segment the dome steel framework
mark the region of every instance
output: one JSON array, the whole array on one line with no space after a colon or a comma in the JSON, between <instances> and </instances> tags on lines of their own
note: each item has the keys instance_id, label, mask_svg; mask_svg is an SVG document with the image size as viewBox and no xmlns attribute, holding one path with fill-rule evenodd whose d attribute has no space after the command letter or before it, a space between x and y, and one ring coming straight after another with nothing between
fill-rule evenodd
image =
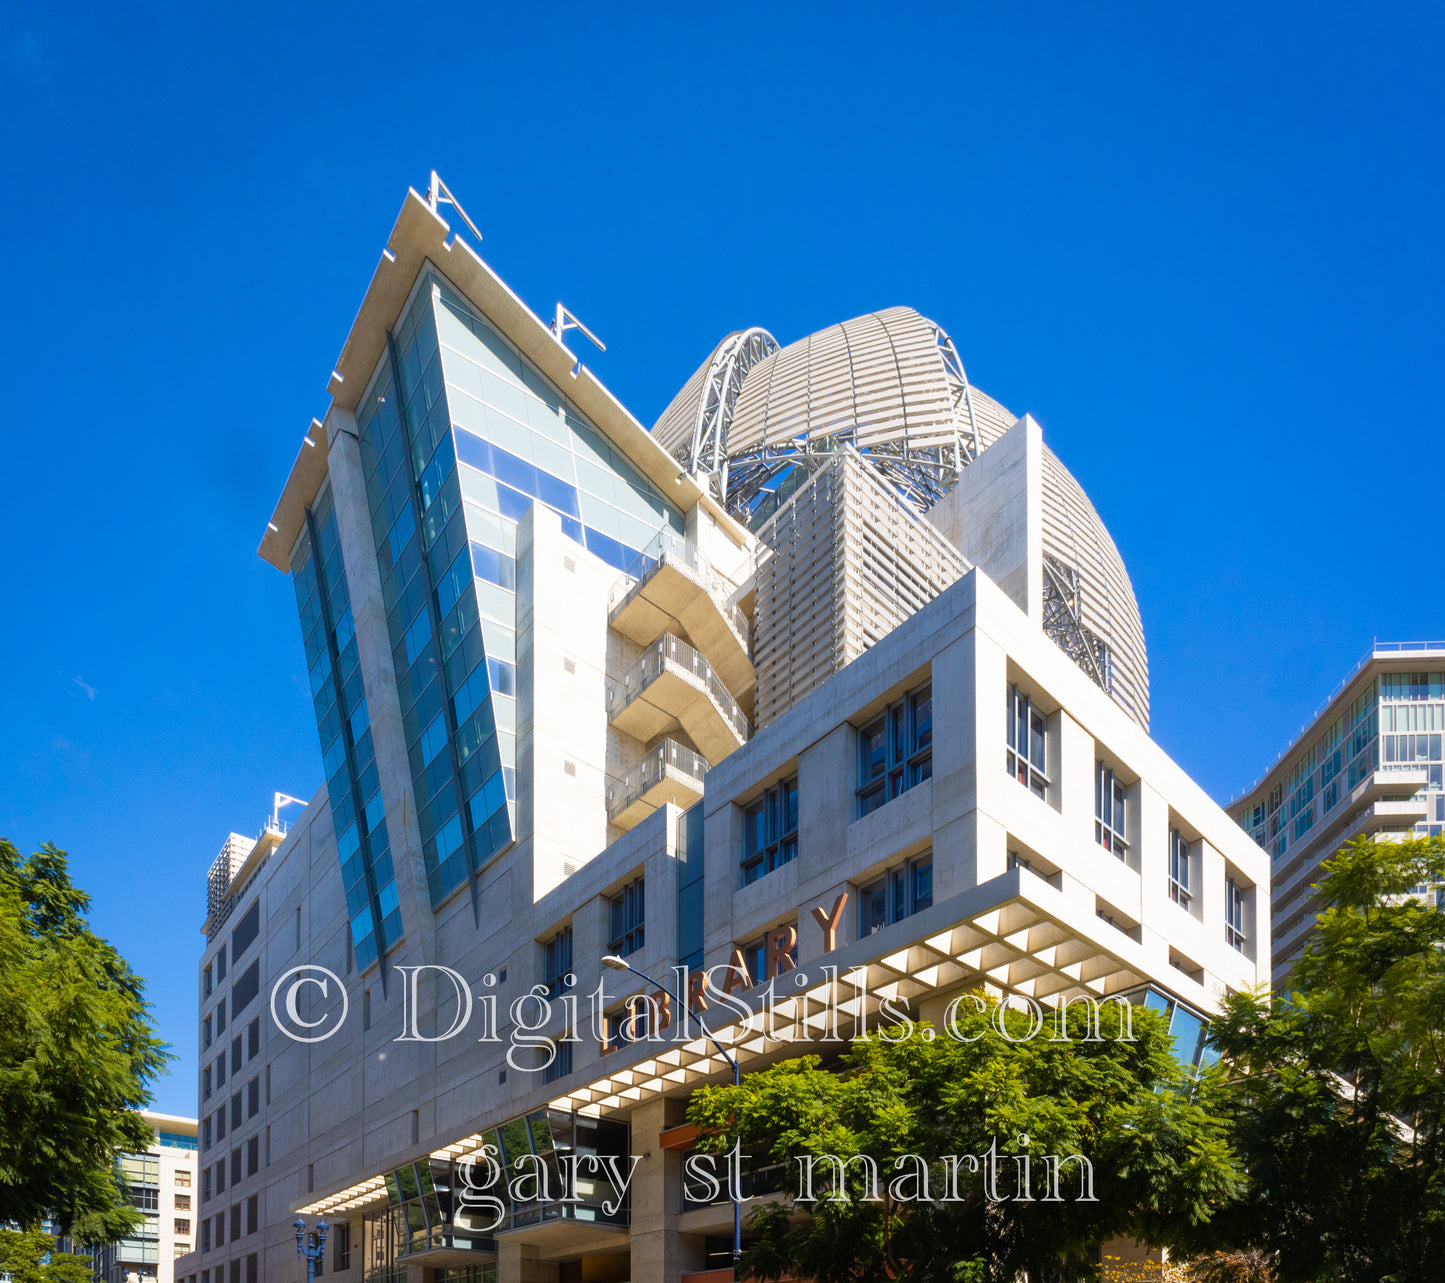
<instances>
[{"instance_id":1,"label":"dome steel framework","mask_svg":"<svg viewBox=\"0 0 1445 1283\"><path fill-rule=\"evenodd\" d=\"M781 348L768 331L755 327L729 333L691 377L657 421L651 433L691 474L706 478L715 496L735 517L756 530L839 454L856 451L915 516L926 512L955 485L961 472L1018 420L1007 409L971 386L954 343L943 329L911 308L895 307L844 321ZM1046 634L1147 730L1149 719L1148 664L1137 600L1116 546L1081 487L1047 446L1042 456L1042 625Z\"/></svg>"},{"instance_id":2,"label":"dome steel framework","mask_svg":"<svg viewBox=\"0 0 1445 1283\"><path fill-rule=\"evenodd\" d=\"M899 307L855 318L781 348L766 330L753 328L730 334L691 378L653 427L653 434L690 472L706 476L717 499L745 522L796 469L808 471L834 457L845 442L865 456L916 511L925 511L955 483L959 473L984 447L962 359L947 332L912 309Z\"/></svg>"}]
</instances>

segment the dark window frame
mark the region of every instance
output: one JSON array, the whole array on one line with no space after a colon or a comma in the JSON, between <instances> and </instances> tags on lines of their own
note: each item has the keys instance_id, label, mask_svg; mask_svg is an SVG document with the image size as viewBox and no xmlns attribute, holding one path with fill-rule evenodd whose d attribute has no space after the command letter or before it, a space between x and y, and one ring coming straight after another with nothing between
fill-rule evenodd
<instances>
[{"instance_id":1,"label":"dark window frame","mask_svg":"<svg viewBox=\"0 0 1445 1283\"><path fill-rule=\"evenodd\" d=\"M1130 786L1122 780L1117 771L1100 758L1096 763L1095 815L1095 842L1122 860L1127 861L1129 848L1129 828L1127 812Z\"/></svg>"},{"instance_id":2,"label":"dark window frame","mask_svg":"<svg viewBox=\"0 0 1445 1283\"><path fill-rule=\"evenodd\" d=\"M640 875L609 899L609 935L608 952L617 956L626 957L640 950L645 945L645 877Z\"/></svg>"},{"instance_id":3,"label":"dark window frame","mask_svg":"<svg viewBox=\"0 0 1445 1283\"><path fill-rule=\"evenodd\" d=\"M866 815L932 776L932 685L931 679L891 704L858 732L858 815Z\"/></svg>"},{"instance_id":4,"label":"dark window frame","mask_svg":"<svg viewBox=\"0 0 1445 1283\"><path fill-rule=\"evenodd\" d=\"M1041 799L1047 801L1053 783L1047 773L1047 763L1049 734L1048 717L1016 683L1010 683L1008 700L1006 768L1011 776Z\"/></svg>"},{"instance_id":5,"label":"dark window frame","mask_svg":"<svg viewBox=\"0 0 1445 1283\"><path fill-rule=\"evenodd\" d=\"M1185 909L1190 909L1194 896L1191 883L1192 867L1191 844L1178 827L1172 825L1169 830L1168 890L1170 899Z\"/></svg>"},{"instance_id":6,"label":"dark window frame","mask_svg":"<svg viewBox=\"0 0 1445 1283\"><path fill-rule=\"evenodd\" d=\"M797 774L784 778L768 788L744 808L744 845L741 865L743 886L749 885L795 859L798 853L799 839L799 791Z\"/></svg>"},{"instance_id":7,"label":"dark window frame","mask_svg":"<svg viewBox=\"0 0 1445 1283\"><path fill-rule=\"evenodd\" d=\"M573 951L574 941L572 925L570 923L555 932L542 943L542 980L550 997L556 997L570 990L576 982L573 970Z\"/></svg>"},{"instance_id":8,"label":"dark window frame","mask_svg":"<svg viewBox=\"0 0 1445 1283\"><path fill-rule=\"evenodd\" d=\"M929 849L890 868L857 888L857 908L858 938L864 938L931 907L933 903L933 851Z\"/></svg>"}]
</instances>

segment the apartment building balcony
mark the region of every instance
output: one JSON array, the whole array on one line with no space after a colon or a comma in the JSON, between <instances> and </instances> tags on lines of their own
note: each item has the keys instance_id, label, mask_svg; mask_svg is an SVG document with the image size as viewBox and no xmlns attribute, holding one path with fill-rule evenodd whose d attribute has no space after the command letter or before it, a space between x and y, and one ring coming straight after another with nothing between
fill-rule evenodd
<instances>
[{"instance_id":1,"label":"apartment building balcony","mask_svg":"<svg viewBox=\"0 0 1445 1283\"><path fill-rule=\"evenodd\" d=\"M1427 817L1426 804L1406 796L1428 787L1429 777L1425 766L1392 766L1380 767L1367 776L1344 801L1293 849L1275 875L1272 896L1276 905L1285 905L1316 879L1320 860L1332 854L1354 837L1408 824Z\"/></svg>"},{"instance_id":2,"label":"apartment building balcony","mask_svg":"<svg viewBox=\"0 0 1445 1283\"><path fill-rule=\"evenodd\" d=\"M710 567L704 557L688 548L680 536L668 536L646 552L634 573L625 574L613 588L609 601L609 624L619 632L642 645L649 645L666 633L684 632L698 651L704 654L729 691L745 691L755 679L751 653L751 626L745 614L728 599L733 586Z\"/></svg>"},{"instance_id":3,"label":"apartment building balcony","mask_svg":"<svg viewBox=\"0 0 1445 1283\"><path fill-rule=\"evenodd\" d=\"M685 809L701 799L703 792L703 780L709 767L708 760L673 740L665 739L644 754L640 761L619 780L609 784L607 790L608 822L629 830L667 801Z\"/></svg>"},{"instance_id":4,"label":"apartment building balcony","mask_svg":"<svg viewBox=\"0 0 1445 1283\"><path fill-rule=\"evenodd\" d=\"M750 735L749 721L708 661L694 648L668 632L651 645L620 681L609 684L607 698L609 722L617 729L646 743L680 728L711 764L719 761L747 741Z\"/></svg>"},{"instance_id":5,"label":"apartment building balcony","mask_svg":"<svg viewBox=\"0 0 1445 1283\"><path fill-rule=\"evenodd\" d=\"M1378 767L1357 786L1351 797L1351 801L1362 804L1388 798L1399 799L1410 796L1429 786L1428 766L1411 764L1386 764Z\"/></svg>"},{"instance_id":6,"label":"apartment building balcony","mask_svg":"<svg viewBox=\"0 0 1445 1283\"><path fill-rule=\"evenodd\" d=\"M1308 888L1320 879L1320 861L1358 836L1369 836L1391 829L1406 829L1428 816L1428 802L1422 799L1380 799L1350 814L1334 840L1314 859L1308 861L1275 889L1274 900L1278 907L1273 916L1277 920L1273 928L1273 961L1277 966L1294 952L1314 925L1316 914Z\"/></svg>"},{"instance_id":7,"label":"apartment building balcony","mask_svg":"<svg viewBox=\"0 0 1445 1283\"><path fill-rule=\"evenodd\" d=\"M1426 798L1378 798L1367 805L1349 814L1343 825L1317 858L1310 860L1276 887L1274 898L1281 904L1317 879L1320 861L1357 837L1374 835L1385 830L1407 828L1428 817L1429 804Z\"/></svg>"}]
</instances>

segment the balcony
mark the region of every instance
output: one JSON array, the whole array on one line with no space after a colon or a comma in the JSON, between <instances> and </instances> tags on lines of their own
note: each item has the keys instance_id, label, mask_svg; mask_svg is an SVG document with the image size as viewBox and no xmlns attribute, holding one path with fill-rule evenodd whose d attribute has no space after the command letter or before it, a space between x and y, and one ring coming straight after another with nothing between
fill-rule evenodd
<instances>
[{"instance_id":1,"label":"balcony","mask_svg":"<svg viewBox=\"0 0 1445 1283\"><path fill-rule=\"evenodd\" d=\"M646 753L622 779L607 785L608 822L629 830L666 802L687 809L703 796L703 780L709 767L707 760L675 741L665 739Z\"/></svg>"},{"instance_id":2,"label":"balcony","mask_svg":"<svg viewBox=\"0 0 1445 1283\"><path fill-rule=\"evenodd\" d=\"M729 691L744 691L755 679L750 655L752 630L745 614L728 600L734 586L710 567L704 557L688 548L682 538L664 530L635 567L615 584L609 599L609 625L641 645L649 645L667 632L683 632L707 658Z\"/></svg>"},{"instance_id":3,"label":"balcony","mask_svg":"<svg viewBox=\"0 0 1445 1283\"><path fill-rule=\"evenodd\" d=\"M711 763L719 761L748 740L751 727L739 706L703 655L669 632L650 645L621 681L609 685L607 696L609 722L620 731L647 743L680 727Z\"/></svg>"},{"instance_id":4,"label":"balcony","mask_svg":"<svg viewBox=\"0 0 1445 1283\"><path fill-rule=\"evenodd\" d=\"M1302 905L1306 908L1303 916L1286 930L1272 929L1272 949L1275 966L1289 956L1315 924L1316 913L1310 910L1308 887L1319 880L1321 861L1355 838L1361 836L1372 836L1387 830L1410 829L1417 821L1427 818L1428 804L1424 798L1377 800L1351 814L1329 846L1322 849L1318 857L1310 860L1274 888L1272 898L1277 907L1273 917L1291 920Z\"/></svg>"},{"instance_id":5,"label":"balcony","mask_svg":"<svg viewBox=\"0 0 1445 1283\"><path fill-rule=\"evenodd\" d=\"M1277 868L1273 877L1272 897L1276 905L1285 903L1296 892L1316 879L1319 863L1355 837L1378 832L1387 827L1409 826L1418 820L1427 818L1424 800L1411 800L1410 795L1428 786L1429 776L1426 767L1411 765L1390 765L1375 770L1357 785L1353 792L1309 833L1293 843L1284 863Z\"/></svg>"}]
</instances>

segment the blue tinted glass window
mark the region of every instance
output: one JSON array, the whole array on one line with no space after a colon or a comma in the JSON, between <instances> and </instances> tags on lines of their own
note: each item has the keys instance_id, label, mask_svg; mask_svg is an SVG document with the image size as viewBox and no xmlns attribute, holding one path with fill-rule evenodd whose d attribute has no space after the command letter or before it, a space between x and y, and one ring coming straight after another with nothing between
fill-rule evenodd
<instances>
[{"instance_id":1,"label":"blue tinted glass window","mask_svg":"<svg viewBox=\"0 0 1445 1283\"><path fill-rule=\"evenodd\" d=\"M542 501L558 511L574 518L579 515L577 492L574 487L544 471L537 470L538 496Z\"/></svg>"},{"instance_id":2,"label":"blue tinted glass window","mask_svg":"<svg viewBox=\"0 0 1445 1283\"><path fill-rule=\"evenodd\" d=\"M1174 1039L1176 1057L1184 1064L1192 1066L1195 1062L1201 1038L1206 1026L1202 1019L1181 1006L1176 1006L1170 1024L1170 1032Z\"/></svg>"}]
</instances>

